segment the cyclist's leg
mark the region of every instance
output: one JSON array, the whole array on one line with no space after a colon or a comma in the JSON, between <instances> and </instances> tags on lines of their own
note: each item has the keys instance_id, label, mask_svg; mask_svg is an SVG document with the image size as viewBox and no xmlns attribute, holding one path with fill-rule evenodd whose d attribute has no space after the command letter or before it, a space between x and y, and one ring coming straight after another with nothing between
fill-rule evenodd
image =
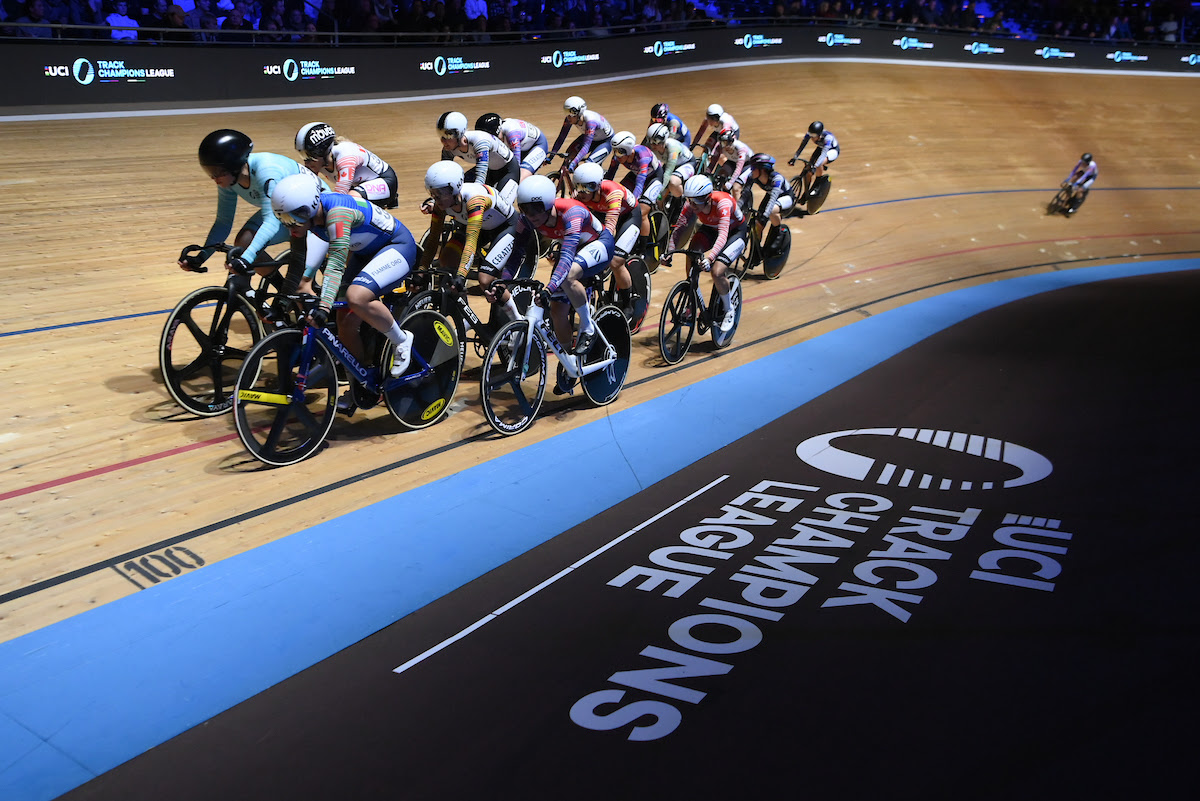
<instances>
[{"instance_id":1,"label":"cyclist's leg","mask_svg":"<svg viewBox=\"0 0 1200 801\"><path fill-rule=\"evenodd\" d=\"M549 147L544 133L542 133L537 141L528 149L521 154L520 175L522 180L537 172L545 163Z\"/></svg>"},{"instance_id":2,"label":"cyclist's leg","mask_svg":"<svg viewBox=\"0 0 1200 801\"><path fill-rule=\"evenodd\" d=\"M417 259L417 248L411 238L405 237L402 241L393 243L380 250L367 264L363 266L346 291L346 298L354 312L375 329L384 334L395 347L396 357L391 370L393 375L402 374L408 363L413 336L402 330L391 312L379 299L381 295L400 285Z\"/></svg>"}]
</instances>

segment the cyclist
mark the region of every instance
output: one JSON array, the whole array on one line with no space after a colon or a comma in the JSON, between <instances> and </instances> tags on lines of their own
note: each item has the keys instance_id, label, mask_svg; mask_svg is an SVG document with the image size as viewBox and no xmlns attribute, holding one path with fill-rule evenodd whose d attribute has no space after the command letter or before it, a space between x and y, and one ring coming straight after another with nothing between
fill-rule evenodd
<instances>
[{"instance_id":1,"label":"cyclist","mask_svg":"<svg viewBox=\"0 0 1200 801\"><path fill-rule=\"evenodd\" d=\"M350 309L338 311L337 330L344 345L362 363L365 356L357 325L360 319L385 335L395 347L395 355L388 369L392 377L402 376L411 358L412 335L402 329L379 297L399 285L417 261L417 246L409 230L390 213L359 197L331 192L321 193L315 177L310 173L285 177L276 187L271 200L274 214L292 235L292 263L305 259L308 231L319 239L318 248L325 264L325 276L318 305L308 317L314 326L324 327L335 300L344 295ZM338 410L352 414L354 407L350 393L338 401Z\"/></svg>"},{"instance_id":2,"label":"cyclist","mask_svg":"<svg viewBox=\"0 0 1200 801\"><path fill-rule=\"evenodd\" d=\"M205 249L224 242L232 230L238 197L242 198L258 207L238 232L234 241L235 248L226 255L226 270L243 276L251 275L255 261L265 260L264 247L288 241L288 233L280 224L271 210L271 193L279 181L292 174L315 175L292 159L274 153L252 153L254 143L245 133L231 129L219 129L202 138L198 151L199 164L219 188L216 218L205 240ZM289 268L287 287L292 289L298 279ZM181 259L179 267L190 272L193 268ZM201 254L206 260L214 251L207 250Z\"/></svg>"},{"instance_id":3,"label":"cyclist","mask_svg":"<svg viewBox=\"0 0 1200 801\"><path fill-rule=\"evenodd\" d=\"M776 158L766 153L755 153L750 159L745 170L734 179L733 195L740 203L743 186L759 186L767 193L757 209L758 221L763 224L770 223L762 246L764 251L770 251L777 238L783 218L794 205L794 201L788 189L788 182L785 176L775 170Z\"/></svg>"},{"instance_id":4,"label":"cyclist","mask_svg":"<svg viewBox=\"0 0 1200 801\"><path fill-rule=\"evenodd\" d=\"M467 275L474 264L479 251L507 234L507 247L493 248L477 267L478 280L488 302L494 304L499 300L513 320L521 316L508 290L498 299L490 286L502 273L510 252L517 216L516 208L501 196L495 188L475 182L466 182L462 168L453 161L440 161L427 168L424 185L433 201L427 212L432 214L430 229L420 261L422 267L431 264L447 217L461 225L436 255L443 268L458 267L453 289L458 292L464 291Z\"/></svg>"},{"instance_id":5,"label":"cyclist","mask_svg":"<svg viewBox=\"0 0 1200 801\"><path fill-rule=\"evenodd\" d=\"M722 130L719 136L719 144L716 152L717 160L711 165L713 177L720 176L724 181L724 185L728 187L733 179L741 175L754 152L750 147L741 141L733 130L727 128ZM741 189L739 185L734 185L733 194L735 200L739 199Z\"/></svg>"},{"instance_id":6,"label":"cyclist","mask_svg":"<svg viewBox=\"0 0 1200 801\"><path fill-rule=\"evenodd\" d=\"M522 180L537 172L546 161L549 150L545 134L536 126L526 121L515 118L502 118L496 113L488 113L479 117L476 123L476 129L493 135L505 142L513 152L520 156L520 179Z\"/></svg>"},{"instance_id":7,"label":"cyclist","mask_svg":"<svg viewBox=\"0 0 1200 801\"><path fill-rule=\"evenodd\" d=\"M1067 214L1073 214L1083 203L1098 174L1098 166L1090 152L1085 152L1062 184L1064 188L1069 188L1071 193L1071 200L1067 209Z\"/></svg>"},{"instance_id":8,"label":"cyclist","mask_svg":"<svg viewBox=\"0 0 1200 801\"><path fill-rule=\"evenodd\" d=\"M644 249L651 245L650 214L663 192L663 167L654 153L648 147L637 144L633 134L623 130L613 136L613 156L604 178L609 181L614 179L618 166L624 166L628 171L620 183L638 199L641 210L641 243Z\"/></svg>"},{"instance_id":9,"label":"cyclist","mask_svg":"<svg viewBox=\"0 0 1200 801\"><path fill-rule=\"evenodd\" d=\"M691 152L681 143L671 138L667 126L657 122L648 129L647 138L650 149L663 164L663 176L664 186L658 199L658 204L661 209L668 193L677 198L682 197L685 182L696 173L696 162Z\"/></svg>"},{"instance_id":10,"label":"cyclist","mask_svg":"<svg viewBox=\"0 0 1200 801\"><path fill-rule=\"evenodd\" d=\"M650 124L661 123L666 125L670 131L671 137L682 143L690 149L692 144L692 140L690 131L684 122L677 116L671 113L668 104L664 102L653 104L650 114Z\"/></svg>"},{"instance_id":11,"label":"cyclist","mask_svg":"<svg viewBox=\"0 0 1200 801\"><path fill-rule=\"evenodd\" d=\"M705 151L711 153L717 142L720 132L725 129L732 129L736 137L740 135L740 128L734 117L724 110L720 104L713 104L707 107L705 119L698 130L692 142L691 148L702 145ZM702 141L705 131L711 128L711 132L706 140Z\"/></svg>"},{"instance_id":12,"label":"cyclist","mask_svg":"<svg viewBox=\"0 0 1200 801\"><path fill-rule=\"evenodd\" d=\"M828 182L827 167L839 157L840 150L837 138L833 133L827 130L821 121L813 121L793 157L787 163L793 166L810 140L814 143L815 148L809 161L809 165L804 174L804 191L801 197L796 199L797 203L803 205L811 193L818 193L822 185Z\"/></svg>"},{"instance_id":13,"label":"cyclist","mask_svg":"<svg viewBox=\"0 0 1200 801\"><path fill-rule=\"evenodd\" d=\"M728 331L733 327L736 317L736 300L730 296L731 287L726 271L743 250L745 243L745 220L738 205L729 193L714 191L711 179L698 174L688 180L684 188L685 204L671 234L669 249L674 251L681 236L695 219L698 226L691 243L705 249L702 266L705 271L711 270L713 283L722 301L724 314L719 325L721 331ZM665 255L661 261L663 267L669 263L670 257Z\"/></svg>"},{"instance_id":14,"label":"cyclist","mask_svg":"<svg viewBox=\"0 0 1200 801\"><path fill-rule=\"evenodd\" d=\"M615 131L605 117L594 111L588 109L584 100L577 96L571 96L564 103L565 116L562 128L552 148L552 152L558 152L572 126L579 128L582 132L572 143L568 149L572 159L565 165L568 173L573 173L576 167L585 160L601 164L611 151L611 141Z\"/></svg>"},{"instance_id":15,"label":"cyclist","mask_svg":"<svg viewBox=\"0 0 1200 801\"><path fill-rule=\"evenodd\" d=\"M597 164L586 162L577 167L572 176L575 190L573 197L580 202L602 221L604 229L614 239L614 248L610 264L618 287L618 303L628 320L632 320L634 299L631 294L632 278L625 264L641 233L642 210L636 196L624 186L614 181L605 179L603 168Z\"/></svg>"},{"instance_id":16,"label":"cyclist","mask_svg":"<svg viewBox=\"0 0 1200 801\"><path fill-rule=\"evenodd\" d=\"M555 302L550 304L553 326L560 343L568 346L571 334L567 307L560 296L564 294L579 316L579 332L574 350L578 354L587 353L595 337L595 324L591 318L586 295L581 279L599 275L610 262L614 244L612 236L582 202L571 198L557 198L555 184L545 175L534 175L522 182L518 190L518 205L521 215L516 226L515 245L509 265L520 264L529 238L527 232L534 229L544 237L560 242L558 260L545 289ZM555 386L555 395L570 391L569 387ZM505 270L507 276L512 268Z\"/></svg>"},{"instance_id":17,"label":"cyclist","mask_svg":"<svg viewBox=\"0 0 1200 801\"><path fill-rule=\"evenodd\" d=\"M472 182L493 186L511 203L515 195L520 178L520 161L508 146L494 135L480 130L467 130L467 118L459 112L447 112L438 117L437 126L443 150L441 156L442 160L451 160L457 157L474 164Z\"/></svg>"},{"instance_id":18,"label":"cyclist","mask_svg":"<svg viewBox=\"0 0 1200 801\"><path fill-rule=\"evenodd\" d=\"M311 122L300 128L295 137L296 150L303 155L305 166L314 172L327 176L336 182L334 191L345 194L354 193L365 199L390 209L398 206L398 183L395 171L380 157L343 136L338 136L329 124L322 122Z\"/></svg>"}]
</instances>

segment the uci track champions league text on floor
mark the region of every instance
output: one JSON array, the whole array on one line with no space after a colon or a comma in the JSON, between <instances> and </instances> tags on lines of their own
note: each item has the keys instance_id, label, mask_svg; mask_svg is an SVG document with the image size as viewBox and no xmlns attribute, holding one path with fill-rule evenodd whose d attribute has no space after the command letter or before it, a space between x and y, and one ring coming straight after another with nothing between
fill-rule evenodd
<instances>
[{"instance_id":1,"label":"uci track champions league text on floor","mask_svg":"<svg viewBox=\"0 0 1200 801\"><path fill-rule=\"evenodd\" d=\"M738 487L720 477L638 533L664 542L606 582L613 590L693 603L665 629L672 647L648 645L639 652L614 655L613 673L597 678L598 689L579 698L570 709L570 720L588 730L618 732L630 741L659 740L677 731L687 710L703 703L706 695L689 680L729 675L742 655L776 635L791 642L802 636L788 625L811 623L813 615L859 615L859 621L877 629L908 624L926 598L936 598L938 579L950 573L1016 593L1052 593L1072 537L1057 518L996 506L990 508L952 500L963 491L972 492L971 500L1041 481L1053 472L1051 461L1029 448L995 438L945 430L877 428L835 432L807 438L795 446L793 462L804 475L750 480ZM697 497L705 497L712 513L696 515ZM889 453L876 459L864 453ZM962 597L944 601L962 605ZM820 484L806 482L824 476Z\"/></svg>"}]
</instances>

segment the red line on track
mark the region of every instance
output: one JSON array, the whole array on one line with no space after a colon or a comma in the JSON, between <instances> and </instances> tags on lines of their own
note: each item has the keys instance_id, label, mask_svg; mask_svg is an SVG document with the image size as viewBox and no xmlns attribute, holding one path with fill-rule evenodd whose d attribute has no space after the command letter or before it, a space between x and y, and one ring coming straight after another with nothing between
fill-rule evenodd
<instances>
[{"instance_id":1,"label":"red line on track","mask_svg":"<svg viewBox=\"0 0 1200 801\"><path fill-rule=\"evenodd\" d=\"M817 280L761 296L756 300L784 294L830 282L918 262L1009 247L1037 245L1071 240L1078 241L1097 239L1193 235L1200 231L1171 232L1130 234L1115 234L1059 238L1040 240L1025 240L933 254L907 259ZM226 442L236 438L236 433L191 444L162 452L68 476L0 494L1 501L131 467L216 444Z\"/></svg>"},{"instance_id":2,"label":"red line on track","mask_svg":"<svg viewBox=\"0 0 1200 801\"><path fill-rule=\"evenodd\" d=\"M236 433L198 442L130 460L68 476L0 494L1 501L108 473L184 453L204 447L229 441L238 437Z\"/></svg>"}]
</instances>

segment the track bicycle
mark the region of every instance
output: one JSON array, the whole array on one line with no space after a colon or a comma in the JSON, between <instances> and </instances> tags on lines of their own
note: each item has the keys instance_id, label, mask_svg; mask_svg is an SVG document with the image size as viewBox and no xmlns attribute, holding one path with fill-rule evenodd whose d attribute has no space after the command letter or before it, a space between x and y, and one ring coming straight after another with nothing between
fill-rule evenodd
<instances>
[{"instance_id":1,"label":"track bicycle","mask_svg":"<svg viewBox=\"0 0 1200 801\"><path fill-rule=\"evenodd\" d=\"M675 285L668 294L662 308L658 336L660 353L666 364L675 364L682 360L690 348L697 329L702 335L710 330L715 349L723 349L731 345L739 323L743 307L741 281L730 268L727 274L730 285L730 299L735 305L735 321L728 331L721 331L720 325L724 312L716 287L712 288L707 305L699 289L699 276L704 271L701 265L705 251L698 249L670 251L667 255L684 254L688 262L688 277Z\"/></svg>"},{"instance_id":2,"label":"track bicycle","mask_svg":"<svg viewBox=\"0 0 1200 801\"><path fill-rule=\"evenodd\" d=\"M389 376L395 346L382 334L364 324L363 350L374 359L374 366L361 365L328 325L319 329L306 321L301 327L281 330L264 337L247 355L236 382L235 426L240 440L255 459L272 466L296 464L316 453L327 439L338 409L338 363L344 368L350 382L349 390L357 408L369 408L382 400L393 417L406 429L423 429L443 419L460 381L459 350L452 323L433 310L418 310L404 316L400 326L413 336L410 365L401 377ZM345 307L345 301L338 301L333 308Z\"/></svg>"},{"instance_id":3,"label":"track bicycle","mask_svg":"<svg viewBox=\"0 0 1200 801\"><path fill-rule=\"evenodd\" d=\"M523 319L507 323L493 338L485 357L480 383L480 392L483 412L490 426L501 435L511 436L528 429L534 422L545 395L549 354L554 353L559 363L559 370L567 380L579 380L586 396L597 406L607 405L618 397L628 372L632 342L625 316L616 306L606 305L591 313L597 332L587 353L579 355L567 351L558 340L545 314L549 299L542 283L535 279L522 279L508 283L528 286L541 300L530 305Z\"/></svg>"},{"instance_id":4,"label":"track bicycle","mask_svg":"<svg viewBox=\"0 0 1200 801\"><path fill-rule=\"evenodd\" d=\"M802 166L801 172L790 180L789 188L795 202L788 216L795 214L803 216L816 214L822 206L828 196L831 186L831 180L828 172L820 178L816 179L806 192L804 177L813 173L813 169L809 161L805 159L796 159Z\"/></svg>"},{"instance_id":5,"label":"track bicycle","mask_svg":"<svg viewBox=\"0 0 1200 801\"><path fill-rule=\"evenodd\" d=\"M1051 215L1060 213L1069 216L1075 213L1086 199L1089 191L1085 189L1077 198L1073 196L1070 183L1064 182L1055 196L1047 206L1047 214Z\"/></svg>"},{"instance_id":6,"label":"track bicycle","mask_svg":"<svg viewBox=\"0 0 1200 801\"><path fill-rule=\"evenodd\" d=\"M468 302L467 293L453 291L452 285L455 274L440 268L419 268L410 272L413 290L405 306L406 313L420 309L431 309L439 312L453 323L458 341L461 365L465 363L468 344L473 345L476 353L480 358L484 356L493 334L501 325L495 316L502 313L498 304L489 304L489 319L485 321L481 319ZM533 291L526 287L513 287L512 292L514 301L522 314L532 301ZM537 263L537 258L527 259L517 274L517 278L531 278Z\"/></svg>"},{"instance_id":7,"label":"track bicycle","mask_svg":"<svg viewBox=\"0 0 1200 801\"><path fill-rule=\"evenodd\" d=\"M766 250L761 244L764 224L754 207L751 190L748 186L743 189L742 202L743 213L749 216L749 225L746 237L746 246L730 268L739 280L744 278L747 272L756 266L762 265L764 277L772 281L779 277L790 253L791 238L790 229L782 223L770 248Z\"/></svg>"},{"instance_id":8,"label":"track bicycle","mask_svg":"<svg viewBox=\"0 0 1200 801\"><path fill-rule=\"evenodd\" d=\"M230 274L223 286L209 286L196 289L184 297L168 315L160 337L159 364L167 391L182 408L200 417L214 417L231 411L234 403L233 386L242 363L250 349L264 336L268 327L295 323L298 311L270 285L277 276L263 275L253 287L250 277ZM192 272L205 273L203 246L191 245L183 248L180 257ZM278 258L256 263L254 267L275 270L288 263L287 252ZM232 249L228 244L208 246L209 251L225 254Z\"/></svg>"}]
</instances>

